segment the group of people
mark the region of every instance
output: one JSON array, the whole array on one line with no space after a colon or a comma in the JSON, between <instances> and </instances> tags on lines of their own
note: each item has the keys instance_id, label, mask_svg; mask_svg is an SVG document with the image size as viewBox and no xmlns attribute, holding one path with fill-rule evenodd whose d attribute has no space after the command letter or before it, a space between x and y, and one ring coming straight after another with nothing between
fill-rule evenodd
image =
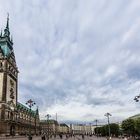
<instances>
[{"instance_id":1,"label":"group of people","mask_svg":"<svg viewBox=\"0 0 140 140\"><path fill-rule=\"evenodd\" d=\"M53 135L49 135L46 133L42 133L41 137L42 139L43 140L48 140L48 139L53 137L56 138L56 135L51 136ZM65 136L67 140L69 137L73 137L74 136L75 138L75 135L67 134ZM57 136L61 139L63 139L64 135L65 134L58 134Z\"/></svg>"},{"instance_id":2,"label":"group of people","mask_svg":"<svg viewBox=\"0 0 140 140\"><path fill-rule=\"evenodd\" d=\"M67 139L71 137L75 137L77 135L73 134L64 134L66 135L62 134L58 134L57 137L61 139L63 139L64 136L66 139ZM42 139L43 140L50 140L48 139L53 137L56 138L56 135L49 135L46 133L42 133L41 137ZM79 134L79 137L80 135L83 140L84 140L85 136L85 135L83 134ZM90 136L91 137L93 135L89 135L87 133L86 136Z\"/></svg>"},{"instance_id":3,"label":"group of people","mask_svg":"<svg viewBox=\"0 0 140 140\"><path fill-rule=\"evenodd\" d=\"M52 135L47 135L49 134L43 133L42 132L42 137L41 135L42 140L47 140L45 139L49 140L47 139L52 138ZM60 137L61 140L63 137L63 135L61 134L57 135ZM54 135L53 134L54 138L56 138L56 135ZM67 134L66 137L67 138L68 138Z\"/></svg>"}]
</instances>

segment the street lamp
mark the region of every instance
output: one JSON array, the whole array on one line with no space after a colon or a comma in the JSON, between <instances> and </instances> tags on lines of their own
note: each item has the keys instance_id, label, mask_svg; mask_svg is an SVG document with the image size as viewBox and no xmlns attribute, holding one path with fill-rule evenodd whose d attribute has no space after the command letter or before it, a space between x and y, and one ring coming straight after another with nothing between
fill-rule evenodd
<instances>
[{"instance_id":1,"label":"street lamp","mask_svg":"<svg viewBox=\"0 0 140 140\"><path fill-rule=\"evenodd\" d=\"M30 120L29 118L30 122L29 133L29 140L32 140L31 131L31 110L32 108L36 103L32 100L31 99L27 101L26 104L26 106L27 104L30 110Z\"/></svg>"},{"instance_id":2,"label":"street lamp","mask_svg":"<svg viewBox=\"0 0 140 140\"><path fill-rule=\"evenodd\" d=\"M49 119L51 116L52 115L48 114L45 116L47 119L48 121Z\"/></svg>"},{"instance_id":3,"label":"street lamp","mask_svg":"<svg viewBox=\"0 0 140 140\"><path fill-rule=\"evenodd\" d=\"M90 137L92 134L92 129L91 125L93 124L89 123L90 128L89 133Z\"/></svg>"},{"instance_id":4,"label":"street lamp","mask_svg":"<svg viewBox=\"0 0 140 140\"><path fill-rule=\"evenodd\" d=\"M106 113L105 116L107 117L108 121L108 125L109 135L109 139L110 137L110 124L109 117L112 116L110 113Z\"/></svg>"},{"instance_id":5,"label":"street lamp","mask_svg":"<svg viewBox=\"0 0 140 140\"><path fill-rule=\"evenodd\" d=\"M37 121L38 109L38 105L35 113L35 135L37 135Z\"/></svg>"},{"instance_id":6,"label":"street lamp","mask_svg":"<svg viewBox=\"0 0 140 140\"><path fill-rule=\"evenodd\" d=\"M47 133L48 131L47 136L47 140L49 140L49 134L50 136L49 132L49 128L50 130L49 125L49 120L51 116L52 115L48 114L45 116L47 118L48 124L48 129Z\"/></svg>"},{"instance_id":7,"label":"street lamp","mask_svg":"<svg viewBox=\"0 0 140 140\"><path fill-rule=\"evenodd\" d=\"M98 127L97 129L98 123L97 125L98 121L97 119L95 120L96 126L96 134L98 138Z\"/></svg>"},{"instance_id":8,"label":"street lamp","mask_svg":"<svg viewBox=\"0 0 140 140\"><path fill-rule=\"evenodd\" d=\"M134 100L137 102L139 102L140 98L139 100L140 96L140 95L136 96L135 96Z\"/></svg>"}]
</instances>

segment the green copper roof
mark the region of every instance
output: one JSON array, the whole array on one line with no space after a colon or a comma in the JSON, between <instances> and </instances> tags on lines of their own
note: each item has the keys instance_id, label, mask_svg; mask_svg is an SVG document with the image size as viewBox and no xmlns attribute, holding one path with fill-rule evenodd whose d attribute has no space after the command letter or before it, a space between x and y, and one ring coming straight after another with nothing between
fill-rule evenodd
<instances>
[{"instance_id":1,"label":"green copper roof","mask_svg":"<svg viewBox=\"0 0 140 140\"><path fill-rule=\"evenodd\" d=\"M30 109L24 105L18 102L17 105L17 110L21 111L25 111L29 113L30 113ZM31 110L31 114L34 118L36 115L36 111Z\"/></svg>"},{"instance_id":2,"label":"green copper roof","mask_svg":"<svg viewBox=\"0 0 140 140\"><path fill-rule=\"evenodd\" d=\"M9 16L8 14L6 28L4 30L4 35L1 30L0 39L0 49L1 49L4 56L7 57L11 54L11 51L13 51L13 47L12 49L13 43L12 38L10 38L9 23Z\"/></svg>"},{"instance_id":3,"label":"green copper roof","mask_svg":"<svg viewBox=\"0 0 140 140\"><path fill-rule=\"evenodd\" d=\"M8 56L9 55L11 51L7 45L0 45L3 52L4 56Z\"/></svg>"}]
</instances>

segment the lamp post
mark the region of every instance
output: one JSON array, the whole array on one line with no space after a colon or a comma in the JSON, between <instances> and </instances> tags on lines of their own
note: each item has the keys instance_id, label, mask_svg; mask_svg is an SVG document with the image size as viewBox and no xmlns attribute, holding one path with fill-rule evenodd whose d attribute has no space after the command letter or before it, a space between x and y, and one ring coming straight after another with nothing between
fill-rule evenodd
<instances>
[{"instance_id":1,"label":"lamp post","mask_svg":"<svg viewBox=\"0 0 140 140\"><path fill-rule=\"evenodd\" d=\"M36 125L37 115L35 111L35 113L35 136L36 134Z\"/></svg>"},{"instance_id":2,"label":"lamp post","mask_svg":"<svg viewBox=\"0 0 140 140\"><path fill-rule=\"evenodd\" d=\"M37 121L38 117L37 119L38 113L38 105L35 113L35 135L37 135L37 133L38 127L37 129L38 125L37 127Z\"/></svg>"},{"instance_id":3,"label":"lamp post","mask_svg":"<svg viewBox=\"0 0 140 140\"><path fill-rule=\"evenodd\" d=\"M140 95L136 96L135 96L134 100L137 102L139 102L140 98L139 100L140 96Z\"/></svg>"},{"instance_id":4,"label":"lamp post","mask_svg":"<svg viewBox=\"0 0 140 140\"><path fill-rule=\"evenodd\" d=\"M29 121L30 119L29 132L29 140L32 140L31 131L31 110L32 108L36 103L32 100L31 99L27 101L26 104L26 106L27 104L30 110L30 118Z\"/></svg>"},{"instance_id":5,"label":"lamp post","mask_svg":"<svg viewBox=\"0 0 140 140\"><path fill-rule=\"evenodd\" d=\"M91 125L93 124L89 123L90 128L89 133L90 137L92 134L92 129Z\"/></svg>"},{"instance_id":6,"label":"lamp post","mask_svg":"<svg viewBox=\"0 0 140 140\"><path fill-rule=\"evenodd\" d=\"M108 124L109 136L109 140L110 138L110 124L109 117L112 116L110 113L106 113L105 116L106 116L108 120Z\"/></svg>"},{"instance_id":7,"label":"lamp post","mask_svg":"<svg viewBox=\"0 0 140 140\"><path fill-rule=\"evenodd\" d=\"M134 97L135 102L140 102L140 94L136 96L135 95L135 99Z\"/></svg>"},{"instance_id":8,"label":"lamp post","mask_svg":"<svg viewBox=\"0 0 140 140\"><path fill-rule=\"evenodd\" d=\"M50 136L49 130L50 132L49 128L50 130L49 125L49 120L51 116L52 115L48 114L45 116L47 118L48 124L48 129L47 133L48 131L47 136L47 140L49 140L49 134Z\"/></svg>"},{"instance_id":9,"label":"lamp post","mask_svg":"<svg viewBox=\"0 0 140 140\"><path fill-rule=\"evenodd\" d=\"M95 120L96 126L96 134L98 138L98 123L97 125L98 121L97 119Z\"/></svg>"}]
</instances>

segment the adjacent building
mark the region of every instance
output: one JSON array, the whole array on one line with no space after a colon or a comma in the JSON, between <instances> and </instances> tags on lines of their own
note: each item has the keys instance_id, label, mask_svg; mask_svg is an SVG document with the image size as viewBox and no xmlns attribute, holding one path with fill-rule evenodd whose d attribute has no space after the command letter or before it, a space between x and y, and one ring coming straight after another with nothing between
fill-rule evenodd
<instances>
[{"instance_id":1,"label":"adjacent building","mask_svg":"<svg viewBox=\"0 0 140 140\"><path fill-rule=\"evenodd\" d=\"M57 127L59 126L57 121L55 120L51 120L53 119L49 120L41 120L40 123L40 127L42 132L47 134L51 136L54 135L58 134L59 129L58 131L59 128Z\"/></svg>"},{"instance_id":2,"label":"adjacent building","mask_svg":"<svg viewBox=\"0 0 140 140\"><path fill-rule=\"evenodd\" d=\"M54 135L63 134L70 134L71 133L71 129L70 128L67 124L63 123L57 124L59 123L55 120L51 120L53 119L49 120L41 120L40 122L41 132L46 134L50 136Z\"/></svg>"},{"instance_id":3,"label":"adjacent building","mask_svg":"<svg viewBox=\"0 0 140 140\"><path fill-rule=\"evenodd\" d=\"M137 114L128 118L132 119L136 119L140 118L140 114Z\"/></svg>"},{"instance_id":4,"label":"adjacent building","mask_svg":"<svg viewBox=\"0 0 140 140\"><path fill-rule=\"evenodd\" d=\"M91 135L95 133L95 131L94 131L97 126L96 125L86 124L72 124L71 126L73 135L74 134L78 134Z\"/></svg>"},{"instance_id":5,"label":"adjacent building","mask_svg":"<svg viewBox=\"0 0 140 140\"><path fill-rule=\"evenodd\" d=\"M71 131L69 126L68 125L64 123L60 123L58 128L59 132L59 134L70 134Z\"/></svg>"}]
</instances>

